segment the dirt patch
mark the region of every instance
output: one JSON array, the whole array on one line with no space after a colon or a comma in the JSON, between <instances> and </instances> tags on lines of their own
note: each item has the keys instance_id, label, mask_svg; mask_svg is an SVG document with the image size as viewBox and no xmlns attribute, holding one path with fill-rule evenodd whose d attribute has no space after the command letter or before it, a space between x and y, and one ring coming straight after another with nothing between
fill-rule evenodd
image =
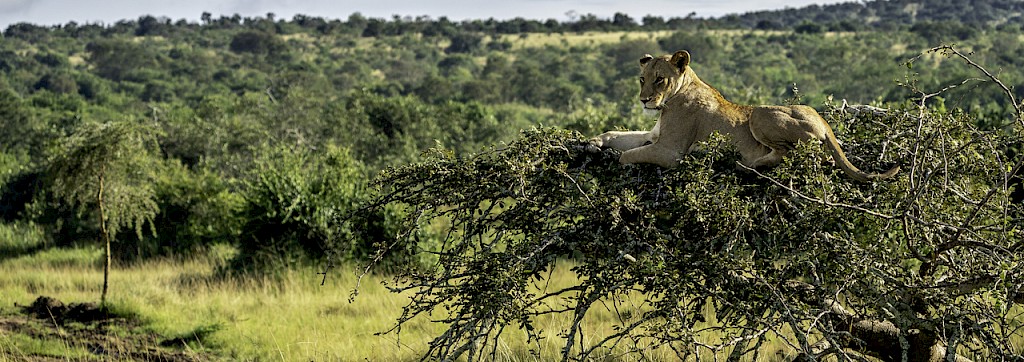
<instances>
[{"instance_id":1,"label":"dirt patch","mask_svg":"<svg viewBox=\"0 0 1024 362\"><path fill-rule=\"evenodd\" d=\"M159 335L145 330L140 321L131 316L118 315L102 308L93 303L76 303L66 304L54 298L41 296L28 306L15 305L21 311L17 315L0 315L0 334L20 334L30 339L58 347L48 349L35 347L31 350L19 350L17 345L13 346L19 359L29 361L54 361L69 358L76 360L133 360L174 362L185 361L204 361L214 359L207 353L194 351L185 343L177 338L166 339Z\"/></svg>"},{"instance_id":2,"label":"dirt patch","mask_svg":"<svg viewBox=\"0 0 1024 362\"><path fill-rule=\"evenodd\" d=\"M39 296L31 305L22 307L22 312L26 315L35 317L39 319L49 319L62 326L68 322L90 323L115 318L117 317L100 308L94 303L74 303L67 305L57 299L45 296Z\"/></svg>"}]
</instances>

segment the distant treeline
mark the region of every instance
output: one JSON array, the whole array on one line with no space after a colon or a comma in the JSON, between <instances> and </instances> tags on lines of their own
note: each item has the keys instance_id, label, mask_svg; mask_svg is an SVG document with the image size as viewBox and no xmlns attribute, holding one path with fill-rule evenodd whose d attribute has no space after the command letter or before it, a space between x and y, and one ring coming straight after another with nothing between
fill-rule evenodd
<instances>
[{"instance_id":1,"label":"distant treeline","mask_svg":"<svg viewBox=\"0 0 1024 362\"><path fill-rule=\"evenodd\" d=\"M368 260L376 243L392 239L401 210L387 210L362 225L339 225L339 219L373 194L366 181L394 166L423 161L426 150L437 147L461 158L520 138L520 131L542 125L593 135L611 129L642 129L651 125L636 107L637 59L645 53L662 54L687 48L701 77L738 104L774 104L796 101L822 109L843 102L900 106L920 92L957 87L931 99L929 105L942 112L956 109L982 129L1006 128L1011 107L1001 89L979 82L971 70L929 54L909 68L906 63L934 45L954 42L1012 86L1024 81L1024 51L1018 17L976 25L937 17L937 0L926 5L873 2L741 15L717 19L644 17L638 20L622 14L606 20L587 14L568 21L494 20L453 21L423 18L370 19L356 13L341 21L301 15L285 21L271 14L254 18L205 16L194 22L145 16L112 24L12 25L0 37L0 236L4 223L30 223L44 228L53 245L94 242L98 227L96 212L69 209L50 185L55 164L90 135L107 136L108 126L152 140L147 158L119 176L151 175L152 200L160 211L150 223L155 232L118 236L121 257L195 253L217 242L239 246L239 263L290 262L292 255L323 259L326 250L339 250L339 259ZM830 28L842 29L842 16L878 17L848 24L863 31L825 33ZM907 18L898 11L839 11L846 8L875 9L886 5L918 14ZM947 14L976 17L986 14L977 1L973 11L947 10ZM789 29L782 31L754 31L773 28L765 18ZM1024 98L1024 86L1010 89L1016 99ZM879 30L889 18L896 30ZM620 35L598 32L628 29Z\"/></svg>"},{"instance_id":2,"label":"distant treeline","mask_svg":"<svg viewBox=\"0 0 1024 362\"><path fill-rule=\"evenodd\" d=\"M454 21L443 17L393 15L390 19L369 17L354 13L344 20L302 15L296 15L291 20L279 19L271 12L264 17L216 16L204 11L199 23L147 15L134 20L122 20L112 24L80 24L73 22L49 27L25 23L12 24L3 32L3 36L28 39L53 30L62 31L74 36L107 35L115 34L162 35L205 28L229 29L234 28L252 28L285 34L300 31L315 31L325 34L344 34L368 37L414 34L449 36L464 32L496 34L546 33L604 31L712 29L732 29L795 30L799 32L888 30L935 23L948 27L952 22L975 28L979 27L1020 28L1024 23L1024 2L1013 0L981 0L968 2L951 0L876 0L828 5L811 5L806 7L732 14L717 18L701 18L694 12L685 17L664 17L653 14L637 19L624 13L616 13L610 19L591 14L567 14L570 20L562 21L551 18L544 20L517 18L507 20L485 19Z\"/></svg>"}]
</instances>

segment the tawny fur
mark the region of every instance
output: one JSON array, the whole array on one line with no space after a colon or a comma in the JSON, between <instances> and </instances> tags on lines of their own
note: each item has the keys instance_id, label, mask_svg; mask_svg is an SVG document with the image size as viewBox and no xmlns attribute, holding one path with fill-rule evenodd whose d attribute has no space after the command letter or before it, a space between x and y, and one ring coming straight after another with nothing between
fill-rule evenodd
<instances>
[{"instance_id":1,"label":"tawny fur","mask_svg":"<svg viewBox=\"0 0 1024 362\"><path fill-rule=\"evenodd\" d=\"M685 50L655 58L647 54L641 60L641 88L639 97L645 109L661 110L659 119L651 131L607 132L589 140L593 146L623 151L619 161L624 164L649 163L668 168L676 167L681 156L687 154L695 143L706 139L715 131L731 135L731 140L741 155L743 165L754 168L775 166L800 141L818 140L830 149L837 165L852 178L862 182L890 178L900 170L897 166L881 174L866 173L851 164L840 147L831 127L813 108L804 105L784 106L755 106L737 105L723 98L717 90L700 80L689 66L691 56Z\"/></svg>"}]
</instances>

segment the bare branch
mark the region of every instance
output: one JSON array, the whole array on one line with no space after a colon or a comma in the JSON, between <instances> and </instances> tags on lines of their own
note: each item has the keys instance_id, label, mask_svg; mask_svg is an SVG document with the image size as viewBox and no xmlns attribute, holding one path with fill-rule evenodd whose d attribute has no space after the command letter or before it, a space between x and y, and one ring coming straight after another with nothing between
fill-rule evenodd
<instances>
[{"instance_id":1,"label":"bare branch","mask_svg":"<svg viewBox=\"0 0 1024 362\"><path fill-rule=\"evenodd\" d=\"M945 54L952 54L962 59L968 64L985 74L987 77L998 85L1011 103L1015 110L1017 120L1021 127L1024 127L1024 113L1022 113L1022 104L1018 103L1011 89L1004 84L1001 80L986 69L950 45L942 45L931 49L927 52L939 52Z\"/></svg>"},{"instance_id":2,"label":"bare branch","mask_svg":"<svg viewBox=\"0 0 1024 362\"><path fill-rule=\"evenodd\" d=\"M784 189L805 200L829 207L836 207L843 208L860 212L870 215L886 219L894 219L897 217L890 215L881 213L861 207L842 203L834 203L830 201L816 198L808 196L790 187L783 184L777 180L762 173L739 162L735 163L745 169L754 173L760 177L770 181L774 184Z\"/></svg>"}]
</instances>

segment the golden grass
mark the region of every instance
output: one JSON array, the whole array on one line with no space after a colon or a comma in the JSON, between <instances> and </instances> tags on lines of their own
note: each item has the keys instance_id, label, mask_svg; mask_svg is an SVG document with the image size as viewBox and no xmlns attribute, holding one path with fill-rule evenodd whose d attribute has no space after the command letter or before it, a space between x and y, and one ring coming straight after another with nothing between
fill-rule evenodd
<instances>
[{"instance_id":1,"label":"golden grass","mask_svg":"<svg viewBox=\"0 0 1024 362\"><path fill-rule=\"evenodd\" d=\"M179 337L191 341L192 348L211 351L230 360L387 360L392 361L413 360L422 354L431 338L441 333L444 327L420 318L405 325L400 336L394 334L374 335L392 327L408 299L385 290L381 283L389 278L371 275L363 279L358 296L350 304L349 297L357 281L355 267L333 269L322 286L323 277L312 266L285 271L272 276L237 278L216 278L215 269L227 261L233 252L231 248L221 247L204 256L184 260L162 259L112 269L109 299L113 305L139 315L152 331L167 338ZM98 301L102 279L101 252L99 248L53 249L0 261L0 300L28 306L39 295L49 296L67 303ZM545 338L537 345L526 346L524 332L510 328L501 338L498 349L501 360L536 360L527 351L538 348L547 359L557 356L565 341L559 336L570 323L571 315L550 315L538 318L537 325ZM583 346L589 346L614 331L613 326L621 324L611 302L592 308L584 322ZM0 355L36 354L50 342L31 342L22 337L5 337L6 343L0 341ZM548 284L549 289L577 283L569 262L562 262L556 268ZM638 307L630 305L643 300L638 294L619 302L618 312L630 311L633 319L640 315ZM648 359L675 360L671 351L664 349L647 352Z\"/></svg>"},{"instance_id":2,"label":"golden grass","mask_svg":"<svg viewBox=\"0 0 1024 362\"><path fill-rule=\"evenodd\" d=\"M139 315L150 330L164 337L190 340L190 348L211 353L228 360L270 360L274 361L317 360L353 361L374 360L401 361L415 360L426 350L429 340L443 331L444 327L421 317L405 325L400 336L393 334L375 335L393 326L408 296L392 294L381 284L390 278L370 275L364 278L357 297L350 303L349 298L357 280L357 269L351 266L332 270L325 282L314 267L295 268L269 276L238 278L217 278L214 272L235 253L231 247L218 247L206 255L185 260L160 259L114 268L111 277L110 301L115 307ZM13 304L26 305L42 294L68 303L97 301L102 280L101 253L99 248L71 249L50 249L14 258L0 259L0 300L6 301L0 311L10 312ZM538 348L543 360L557 357L564 343L563 334L573 316L563 313L538 317L535 325L544 337L539 343L527 345L523 331L511 326L499 339L497 361L540 361L528 351ZM614 332L616 327L635 321L644 311L642 294L634 293L616 301L606 300L595 305L584 320L582 344L586 349ZM70 341L40 341L21 335L6 334L0 327L0 361L19 360L26 356L89 356ZM548 291L578 283L570 262L564 261L557 264L545 285ZM777 336L772 336L759 353L762 359L783 360L792 356L793 350ZM678 359L667 347L644 352L645 360L672 361ZM630 361L639 359L636 355L622 356L619 351L606 352L599 360ZM711 333L699 336L698 341L714 345L722 337ZM714 359L709 351L699 349L702 359ZM565 300L551 300L550 306L564 306ZM706 311L709 325L715 323L712 312ZM716 357L725 358L730 351L725 349Z\"/></svg>"},{"instance_id":3,"label":"golden grass","mask_svg":"<svg viewBox=\"0 0 1024 362\"><path fill-rule=\"evenodd\" d=\"M353 302L348 301L357 281L357 268L350 266L332 269L325 281L316 267L299 267L264 276L218 278L215 271L226 264L236 252L231 246L214 247L205 255L184 259L157 259L112 269L109 300L114 308L138 315L148 329L166 339L176 338L189 341L188 348L232 360L326 360L349 361L377 360L398 361L415 360L425 352L430 340L444 331L445 326L433 323L426 318L415 319L404 326L401 334L376 334L392 328L409 296L390 293L382 284L391 278L369 275L362 280L358 295ZM39 296L50 296L66 303L97 302L102 282L102 252L98 247L45 249L31 253L24 239L32 239L37 230L31 227L5 225L0 231L9 238L0 239L0 248L17 251L0 258L0 315L14 313L14 304L27 305ZM528 345L523 331L511 325L499 339L497 361L540 361L529 351L538 349L543 359L557 358L565 342L562 335L571 323L571 313L543 315L534 320L542 341ZM584 335L580 344L586 349L642 316L644 296L636 292L615 300L605 299L591 308L583 322ZM70 340L42 340L5 331L0 324L0 362L38 356L89 358L90 354ZM539 294L578 284L572 262L561 261L554 266L551 276L540 283ZM792 356L794 350L778 336L771 336L761 349L760 357L781 360ZM644 360L669 361L678 359L668 347L644 351ZM631 361L640 359L638 355L623 356L620 351L601 351L598 360ZM722 337L714 332L699 335L697 341L716 345ZM549 300L548 305L553 308L571 306L571 300ZM701 359L714 359L710 351L688 346L701 352ZM716 323L713 312L705 311L708 326ZM730 350L719 351L718 358L725 358ZM442 318L437 312L431 318Z\"/></svg>"},{"instance_id":4,"label":"golden grass","mask_svg":"<svg viewBox=\"0 0 1024 362\"><path fill-rule=\"evenodd\" d=\"M595 45L617 43L626 40L646 39L655 40L659 38L671 35L674 31L653 31L649 32L639 31L613 31L611 32L558 33L531 33L522 35L516 34L500 36L500 40L509 42L513 45L513 49L518 49L534 47L554 46L565 45L569 46L582 45Z\"/></svg>"},{"instance_id":5,"label":"golden grass","mask_svg":"<svg viewBox=\"0 0 1024 362\"><path fill-rule=\"evenodd\" d=\"M321 287L322 277L312 268L285 271L276 276L230 279L214 278L214 269L226 259L227 249L221 248L209 256L182 261L165 259L112 269L109 298L112 304L127 308L149 322L149 327L160 335L188 337L196 331L214 329L199 345L221 351L230 359L314 360L411 359L425 344L424 334L415 331L434 332L426 323L415 323L406 329L410 337L398 344L393 338L375 337L372 333L387 329L400 313L402 300L392 295L379 284L381 278L369 277L354 303L348 303L349 293L355 284L354 271L334 271ZM66 303L97 301L102 281L102 269L98 262L101 254L98 248L84 249L54 249L0 262L0 299L23 305L29 304L39 295L54 297ZM0 344L11 355L18 346Z\"/></svg>"},{"instance_id":6,"label":"golden grass","mask_svg":"<svg viewBox=\"0 0 1024 362\"><path fill-rule=\"evenodd\" d=\"M640 40L644 39L655 41L674 34L677 30L660 30L658 31L597 31L578 33L569 32L561 33L535 33L500 35L497 40L510 42L515 50L537 47L554 46L605 45L631 40ZM763 37L793 34L793 30L761 30L739 29L708 29L696 31L700 33L720 37L737 37L750 35ZM827 38L845 37L854 36L855 32L826 32L821 35Z\"/></svg>"}]
</instances>

